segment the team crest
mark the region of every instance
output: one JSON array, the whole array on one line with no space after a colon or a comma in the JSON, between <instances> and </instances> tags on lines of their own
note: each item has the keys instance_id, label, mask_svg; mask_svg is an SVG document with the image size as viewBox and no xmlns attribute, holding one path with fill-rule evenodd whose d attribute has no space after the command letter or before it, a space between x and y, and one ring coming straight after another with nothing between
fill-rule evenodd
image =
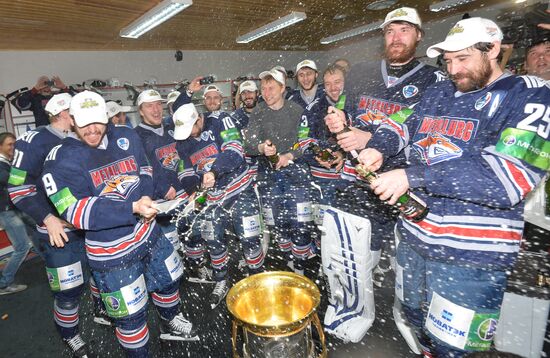
<instances>
[{"instance_id":1,"label":"team crest","mask_svg":"<svg viewBox=\"0 0 550 358\"><path fill-rule=\"evenodd\" d=\"M405 98L410 98L418 94L419 90L418 87L417 87L413 85L408 85L404 87L403 88L402 93Z\"/></svg>"},{"instance_id":2,"label":"team crest","mask_svg":"<svg viewBox=\"0 0 550 358\"><path fill-rule=\"evenodd\" d=\"M491 92L487 92L484 96L480 97L475 103L475 109L479 111L483 108L490 102L492 97L492 93Z\"/></svg>"},{"instance_id":3,"label":"team crest","mask_svg":"<svg viewBox=\"0 0 550 358\"><path fill-rule=\"evenodd\" d=\"M129 140L126 138L125 137L117 139L117 144L121 149L126 151L129 147Z\"/></svg>"},{"instance_id":4,"label":"team crest","mask_svg":"<svg viewBox=\"0 0 550 358\"><path fill-rule=\"evenodd\" d=\"M212 166L216 159L214 158L206 158L202 160L197 164L197 172L201 172L205 173L210 171Z\"/></svg>"},{"instance_id":5,"label":"team crest","mask_svg":"<svg viewBox=\"0 0 550 358\"><path fill-rule=\"evenodd\" d=\"M356 117L365 124L376 125L380 125L385 118L387 118L387 116L381 112L368 110L364 113Z\"/></svg>"},{"instance_id":6,"label":"team crest","mask_svg":"<svg viewBox=\"0 0 550 358\"><path fill-rule=\"evenodd\" d=\"M162 166L170 170L176 171L178 164L180 160L179 156L177 152L172 152L165 156L162 160Z\"/></svg>"},{"instance_id":7,"label":"team crest","mask_svg":"<svg viewBox=\"0 0 550 358\"><path fill-rule=\"evenodd\" d=\"M123 175L125 174L113 177L105 182L105 186L101 192L99 196L107 197L114 199L126 199L139 184L139 177L135 175Z\"/></svg>"},{"instance_id":8,"label":"team crest","mask_svg":"<svg viewBox=\"0 0 550 358\"><path fill-rule=\"evenodd\" d=\"M463 152L461 148L453 143L447 138L434 132L423 139L418 141L413 144L414 148L418 151L427 165L431 165L456 158L461 157Z\"/></svg>"}]
</instances>

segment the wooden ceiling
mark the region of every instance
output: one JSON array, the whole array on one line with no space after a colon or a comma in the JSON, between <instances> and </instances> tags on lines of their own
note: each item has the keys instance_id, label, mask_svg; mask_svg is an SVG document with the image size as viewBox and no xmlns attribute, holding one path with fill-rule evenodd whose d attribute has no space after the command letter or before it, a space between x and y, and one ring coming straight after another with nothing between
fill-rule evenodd
<instances>
[{"instance_id":1,"label":"wooden ceiling","mask_svg":"<svg viewBox=\"0 0 550 358\"><path fill-rule=\"evenodd\" d=\"M351 42L363 39L366 35L328 45L320 45L320 39L375 21L382 20L390 10L403 6L416 7L424 23L484 6L505 2L507 0L479 0L455 8L451 11L435 13L429 11L429 5L440 0L401 0L388 9L375 11L367 10L366 6L375 0L302 0L298 1L280 0L194 0L193 5L171 19L145 34L137 40L120 38L119 31L161 1L131 0L0 0L0 50L196 50L297 50L302 51L325 50ZM304 11L307 15L307 20L247 44L237 44L235 38L289 13L291 11ZM337 15L345 18L340 20L333 19Z\"/></svg>"}]
</instances>

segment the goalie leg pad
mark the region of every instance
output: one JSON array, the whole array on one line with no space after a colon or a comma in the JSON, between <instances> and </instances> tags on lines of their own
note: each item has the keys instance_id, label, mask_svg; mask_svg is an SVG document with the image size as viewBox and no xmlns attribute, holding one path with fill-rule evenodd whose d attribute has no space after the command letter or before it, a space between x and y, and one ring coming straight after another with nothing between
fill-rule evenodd
<instances>
[{"instance_id":1,"label":"goalie leg pad","mask_svg":"<svg viewBox=\"0 0 550 358\"><path fill-rule=\"evenodd\" d=\"M361 340L373 323L375 315L372 281L373 257L370 250L371 232L371 225L368 219L349 214L333 208L328 208L325 212L321 250L323 269L327 276L327 280L330 287L329 305L324 320L325 327L328 332L345 341L357 342Z\"/></svg>"}]
</instances>

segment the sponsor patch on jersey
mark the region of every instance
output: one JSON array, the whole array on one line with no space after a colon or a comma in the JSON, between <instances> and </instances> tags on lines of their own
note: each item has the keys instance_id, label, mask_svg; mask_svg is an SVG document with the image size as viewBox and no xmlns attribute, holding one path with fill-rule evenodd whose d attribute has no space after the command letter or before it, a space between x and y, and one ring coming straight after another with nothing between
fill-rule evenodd
<instances>
[{"instance_id":1,"label":"sponsor patch on jersey","mask_svg":"<svg viewBox=\"0 0 550 358\"><path fill-rule=\"evenodd\" d=\"M408 85L404 87L403 86L402 92L404 97L408 99L409 98L413 97L419 93L419 88L413 85Z\"/></svg>"},{"instance_id":2,"label":"sponsor patch on jersey","mask_svg":"<svg viewBox=\"0 0 550 358\"><path fill-rule=\"evenodd\" d=\"M479 111L480 110L486 106L491 100L492 96L492 94L491 92L487 92L487 93L478 99L475 103L475 109Z\"/></svg>"},{"instance_id":3,"label":"sponsor patch on jersey","mask_svg":"<svg viewBox=\"0 0 550 358\"><path fill-rule=\"evenodd\" d=\"M414 147L419 153L427 165L431 165L456 158L461 157L463 152L461 148L453 143L447 138L437 133L433 133L423 139L418 141L413 144Z\"/></svg>"},{"instance_id":4,"label":"sponsor patch on jersey","mask_svg":"<svg viewBox=\"0 0 550 358\"><path fill-rule=\"evenodd\" d=\"M105 186L101 192L99 196L117 199L126 199L131 193L139 184L139 177L135 175L119 175L105 181Z\"/></svg>"},{"instance_id":5,"label":"sponsor patch on jersey","mask_svg":"<svg viewBox=\"0 0 550 358\"><path fill-rule=\"evenodd\" d=\"M123 137L118 139L117 140L117 145L123 150L128 150L129 146L129 140L127 138Z\"/></svg>"},{"instance_id":6,"label":"sponsor patch on jersey","mask_svg":"<svg viewBox=\"0 0 550 358\"><path fill-rule=\"evenodd\" d=\"M144 307L148 300L148 296L144 276L140 275L135 281L128 285L123 287L118 291L106 293L101 293L101 297L104 303L109 316L115 318L119 318L127 316L137 312Z\"/></svg>"},{"instance_id":7,"label":"sponsor patch on jersey","mask_svg":"<svg viewBox=\"0 0 550 358\"><path fill-rule=\"evenodd\" d=\"M497 152L506 154L519 159L539 168L545 170L550 169L550 142L541 137L536 133L531 131L515 128L506 128L502 133L500 138L495 147Z\"/></svg>"}]
</instances>

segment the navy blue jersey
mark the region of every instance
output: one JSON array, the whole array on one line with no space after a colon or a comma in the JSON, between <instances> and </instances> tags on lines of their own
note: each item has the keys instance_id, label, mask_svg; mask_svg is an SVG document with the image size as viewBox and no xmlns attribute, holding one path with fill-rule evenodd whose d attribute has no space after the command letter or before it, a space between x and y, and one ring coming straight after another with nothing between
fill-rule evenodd
<instances>
[{"instance_id":1,"label":"navy blue jersey","mask_svg":"<svg viewBox=\"0 0 550 358\"><path fill-rule=\"evenodd\" d=\"M8 187L11 201L15 204L17 208L31 216L38 225L42 225L44 219L50 214L57 215L44 192L39 190L40 177L42 170L44 161L50 150L61 142L65 134L50 126L45 126L24 133L15 143L15 153L12 165Z\"/></svg>"},{"instance_id":2,"label":"navy blue jersey","mask_svg":"<svg viewBox=\"0 0 550 358\"><path fill-rule=\"evenodd\" d=\"M411 151L406 172L410 187L426 203L430 211L425 219L417 223L402 219L397 223L405 241L412 242L421 254L432 259L503 270L511 267L520 248L523 226L523 199L535 187L550 165L550 105L550 90L544 81L535 77L525 76L520 77L504 75L484 89L465 93L457 93L451 81L440 82L429 88L411 115L402 125L390 119L384 120L367 146L377 149L387 158L408 147Z\"/></svg>"},{"instance_id":3,"label":"navy blue jersey","mask_svg":"<svg viewBox=\"0 0 550 358\"><path fill-rule=\"evenodd\" d=\"M230 116L224 112L214 112L204 118L203 130L198 138L190 137L185 140L177 142L177 150L181 159L178 176L185 190L190 194L201 184L203 175L208 172L213 172L216 179L215 185L210 191L208 197L209 202L213 203L227 200L235 196L248 187L252 179L248 166L245 161L240 133Z\"/></svg>"},{"instance_id":4,"label":"navy blue jersey","mask_svg":"<svg viewBox=\"0 0 550 358\"><path fill-rule=\"evenodd\" d=\"M230 114L237 128L241 131L248 126L249 119L250 115L245 109L241 107Z\"/></svg>"},{"instance_id":5,"label":"navy blue jersey","mask_svg":"<svg viewBox=\"0 0 550 358\"><path fill-rule=\"evenodd\" d=\"M317 84L317 87L315 95L311 102L307 103L303 97L301 88L299 87L295 89L289 94L288 99L298 104L303 108L305 109L309 104L314 102L315 100L320 98L324 96L325 92L324 85L320 84Z\"/></svg>"},{"instance_id":6,"label":"navy blue jersey","mask_svg":"<svg viewBox=\"0 0 550 358\"><path fill-rule=\"evenodd\" d=\"M60 215L76 228L86 230L86 250L91 268L101 270L140 260L152 246L161 233L154 220L146 222L133 214L132 204L143 196L150 196L153 190L152 169L147 160L140 138L132 128L109 126L100 146L96 148L90 147L72 135L63 140L61 144L52 150L45 161L42 182L46 193Z\"/></svg>"},{"instance_id":7,"label":"navy blue jersey","mask_svg":"<svg viewBox=\"0 0 550 358\"><path fill-rule=\"evenodd\" d=\"M353 126L369 131L374 131L379 123L387 116L397 112L404 108L410 108L420 101L426 90L431 85L446 78L445 75L436 68L415 60L416 66L399 78L394 78L388 75L386 60L363 62L353 66L346 78L345 88L351 102L351 116ZM356 176L354 166L347 160L342 172L345 179L354 180ZM385 163L389 167L396 167L404 163L404 155L392 159L392 163Z\"/></svg>"},{"instance_id":8,"label":"navy blue jersey","mask_svg":"<svg viewBox=\"0 0 550 358\"><path fill-rule=\"evenodd\" d=\"M153 180L154 190L153 199L163 199L171 186L178 192L182 189L179 181L177 175L178 164L180 159L176 149L176 142L173 137L174 126L172 125L155 128L143 123L141 123L134 129L140 137L142 142L148 159L153 169Z\"/></svg>"}]
</instances>

